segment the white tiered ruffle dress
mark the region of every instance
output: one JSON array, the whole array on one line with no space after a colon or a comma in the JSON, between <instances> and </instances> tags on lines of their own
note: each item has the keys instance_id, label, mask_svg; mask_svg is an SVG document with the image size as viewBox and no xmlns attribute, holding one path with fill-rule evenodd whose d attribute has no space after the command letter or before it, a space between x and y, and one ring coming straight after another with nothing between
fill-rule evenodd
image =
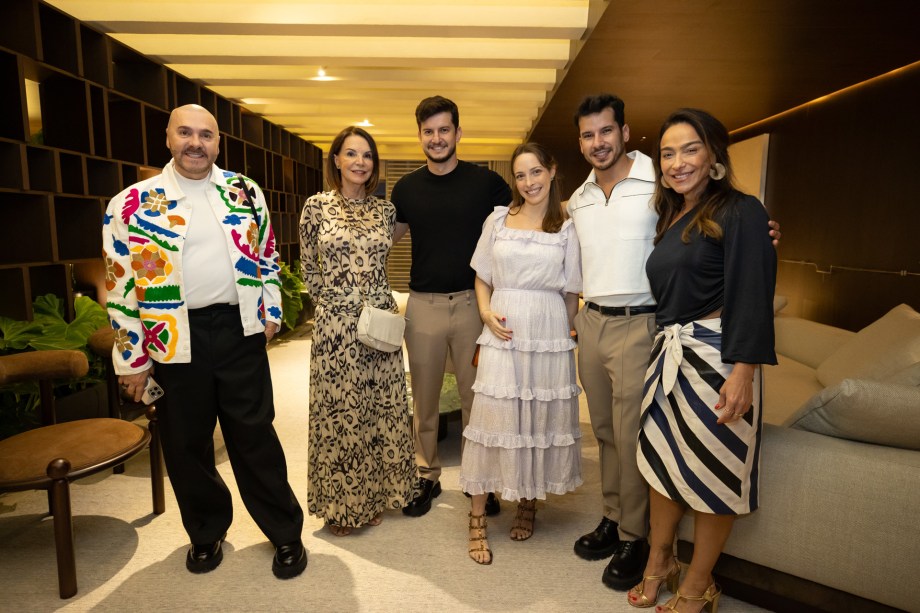
<instances>
[{"instance_id":1,"label":"white tiered ruffle dress","mask_svg":"<svg viewBox=\"0 0 920 613\"><path fill-rule=\"evenodd\" d=\"M507 500L546 498L546 493L563 494L582 484L579 415L574 350L563 295L581 291L579 243L571 220L566 221L558 233L506 228L507 207L497 207L486 221L471 264L480 278L492 286L491 309L506 318L506 327L513 331L511 341L501 341L485 326L478 340L480 355L470 420L463 434L465 440L460 477L462 490L470 494L497 493Z\"/></svg>"}]
</instances>

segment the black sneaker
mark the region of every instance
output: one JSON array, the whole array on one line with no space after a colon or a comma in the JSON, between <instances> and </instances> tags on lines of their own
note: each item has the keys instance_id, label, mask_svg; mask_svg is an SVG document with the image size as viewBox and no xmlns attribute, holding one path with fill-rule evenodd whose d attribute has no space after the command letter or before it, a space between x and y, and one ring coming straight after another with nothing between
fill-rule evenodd
<instances>
[{"instance_id":1,"label":"black sneaker","mask_svg":"<svg viewBox=\"0 0 920 613\"><path fill-rule=\"evenodd\" d=\"M419 517L427 513L431 508L432 500L440 495L442 490L439 482L434 482L425 478L419 478L419 494L402 509L403 514L413 517Z\"/></svg>"}]
</instances>

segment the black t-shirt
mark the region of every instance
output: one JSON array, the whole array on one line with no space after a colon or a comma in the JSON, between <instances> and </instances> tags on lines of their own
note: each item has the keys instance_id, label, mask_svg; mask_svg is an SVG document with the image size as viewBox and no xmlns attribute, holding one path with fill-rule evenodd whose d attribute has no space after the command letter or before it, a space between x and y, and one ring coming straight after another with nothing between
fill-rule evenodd
<instances>
[{"instance_id":1,"label":"black t-shirt","mask_svg":"<svg viewBox=\"0 0 920 613\"><path fill-rule=\"evenodd\" d=\"M722 361L728 363L776 364L772 305L776 274L776 254L768 234L769 217L761 203L755 197L739 193L715 218L723 230L722 240L716 240L691 231L689 244L682 243L681 234L694 216L691 212L676 222L664 235L647 260L646 269L653 294L657 302L656 323L661 326L690 323L722 308Z\"/></svg>"},{"instance_id":2,"label":"black t-shirt","mask_svg":"<svg viewBox=\"0 0 920 613\"><path fill-rule=\"evenodd\" d=\"M432 174L426 165L402 177L392 189L391 199L397 210L397 221L409 225L412 242L412 260L409 286L414 291L436 293L449 293L472 289L474 285L475 273L469 265L485 220L495 207L508 205L511 200L511 189L502 177L495 172L471 163L459 161L457 168L445 175Z\"/></svg>"}]
</instances>

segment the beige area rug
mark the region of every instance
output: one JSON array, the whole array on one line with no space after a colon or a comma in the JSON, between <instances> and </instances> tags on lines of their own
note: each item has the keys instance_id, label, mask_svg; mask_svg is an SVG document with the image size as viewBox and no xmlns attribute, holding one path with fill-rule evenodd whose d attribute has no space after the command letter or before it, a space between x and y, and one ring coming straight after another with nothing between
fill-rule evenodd
<instances>
[{"instance_id":1,"label":"beige area rug","mask_svg":"<svg viewBox=\"0 0 920 613\"><path fill-rule=\"evenodd\" d=\"M459 490L459 424L454 421L442 446L444 492L428 515L411 519L398 512L386 512L382 526L362 529L345 538L332 537L317 518L307 517L303 537L311 558L304 576L287 581L275 580L270 570L273 551L247 513L238 495L223 445L218 437L219 470L235 495L235 519L224 546L223 565L207 575L191 575L183 565L188 542L168 482L166 514L152 516L146 451L131 460L124 475L105 474L79 481L72 488L79 593L70 600L59 600L51 520L44 517L47 508L45 492L22 492L0 496L0 611L369 611L595 611L634 612L622 593L605 588L600 579L606 561L586 562L573 555L572 546L579 535L594 528L601 516L597 452L584 405L582 411L584 485L573 493L539 502L535 535L526 542L512 542L507 535L514 513L513 503L504 503L502 513L489 522L494 565L478 566L466 556L468 501ZM306 502L308 369L309 335L295 334L271 347L277 416L275 424L286 452L292 486L303 506ZM720 613L762 611L756 607L725 597L720 603Z\"/></svg>"}]
</instances>

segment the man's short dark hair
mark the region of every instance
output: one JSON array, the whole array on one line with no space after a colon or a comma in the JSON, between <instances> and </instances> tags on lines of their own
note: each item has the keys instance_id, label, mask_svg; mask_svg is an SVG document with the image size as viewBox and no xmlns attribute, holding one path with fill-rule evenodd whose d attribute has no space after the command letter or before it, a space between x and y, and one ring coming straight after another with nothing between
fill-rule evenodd
<instances>
[{"instance_id":1,"label":"man's short dark hair","mask_svg":"<svg viewBox=\"0 0 920 613\"><path fill-rule=\"evenodd\" d=\"M575 127L579 127L580 118L591 115L600 113L607 108L612 108L614 115L614 119L621 129L625 123L625 104L623 100L616 96L608 93L602 93L588 96L583 99L578 108L574 116Z\"/></svg>"},{"instance_id":2,"label":"man's short dark hair","mask_svg":"<svg viewBox=\"0 0 920 613\"><path fill-rule=\"evenodd\" d=\"M422 123L431 117L440 113L449 112L455 129L459 129L459 111L457 106L453 101L438 95L423 99L418 105L415 112L418 128L420 129Z\"/></svg>"}]
</instances>

